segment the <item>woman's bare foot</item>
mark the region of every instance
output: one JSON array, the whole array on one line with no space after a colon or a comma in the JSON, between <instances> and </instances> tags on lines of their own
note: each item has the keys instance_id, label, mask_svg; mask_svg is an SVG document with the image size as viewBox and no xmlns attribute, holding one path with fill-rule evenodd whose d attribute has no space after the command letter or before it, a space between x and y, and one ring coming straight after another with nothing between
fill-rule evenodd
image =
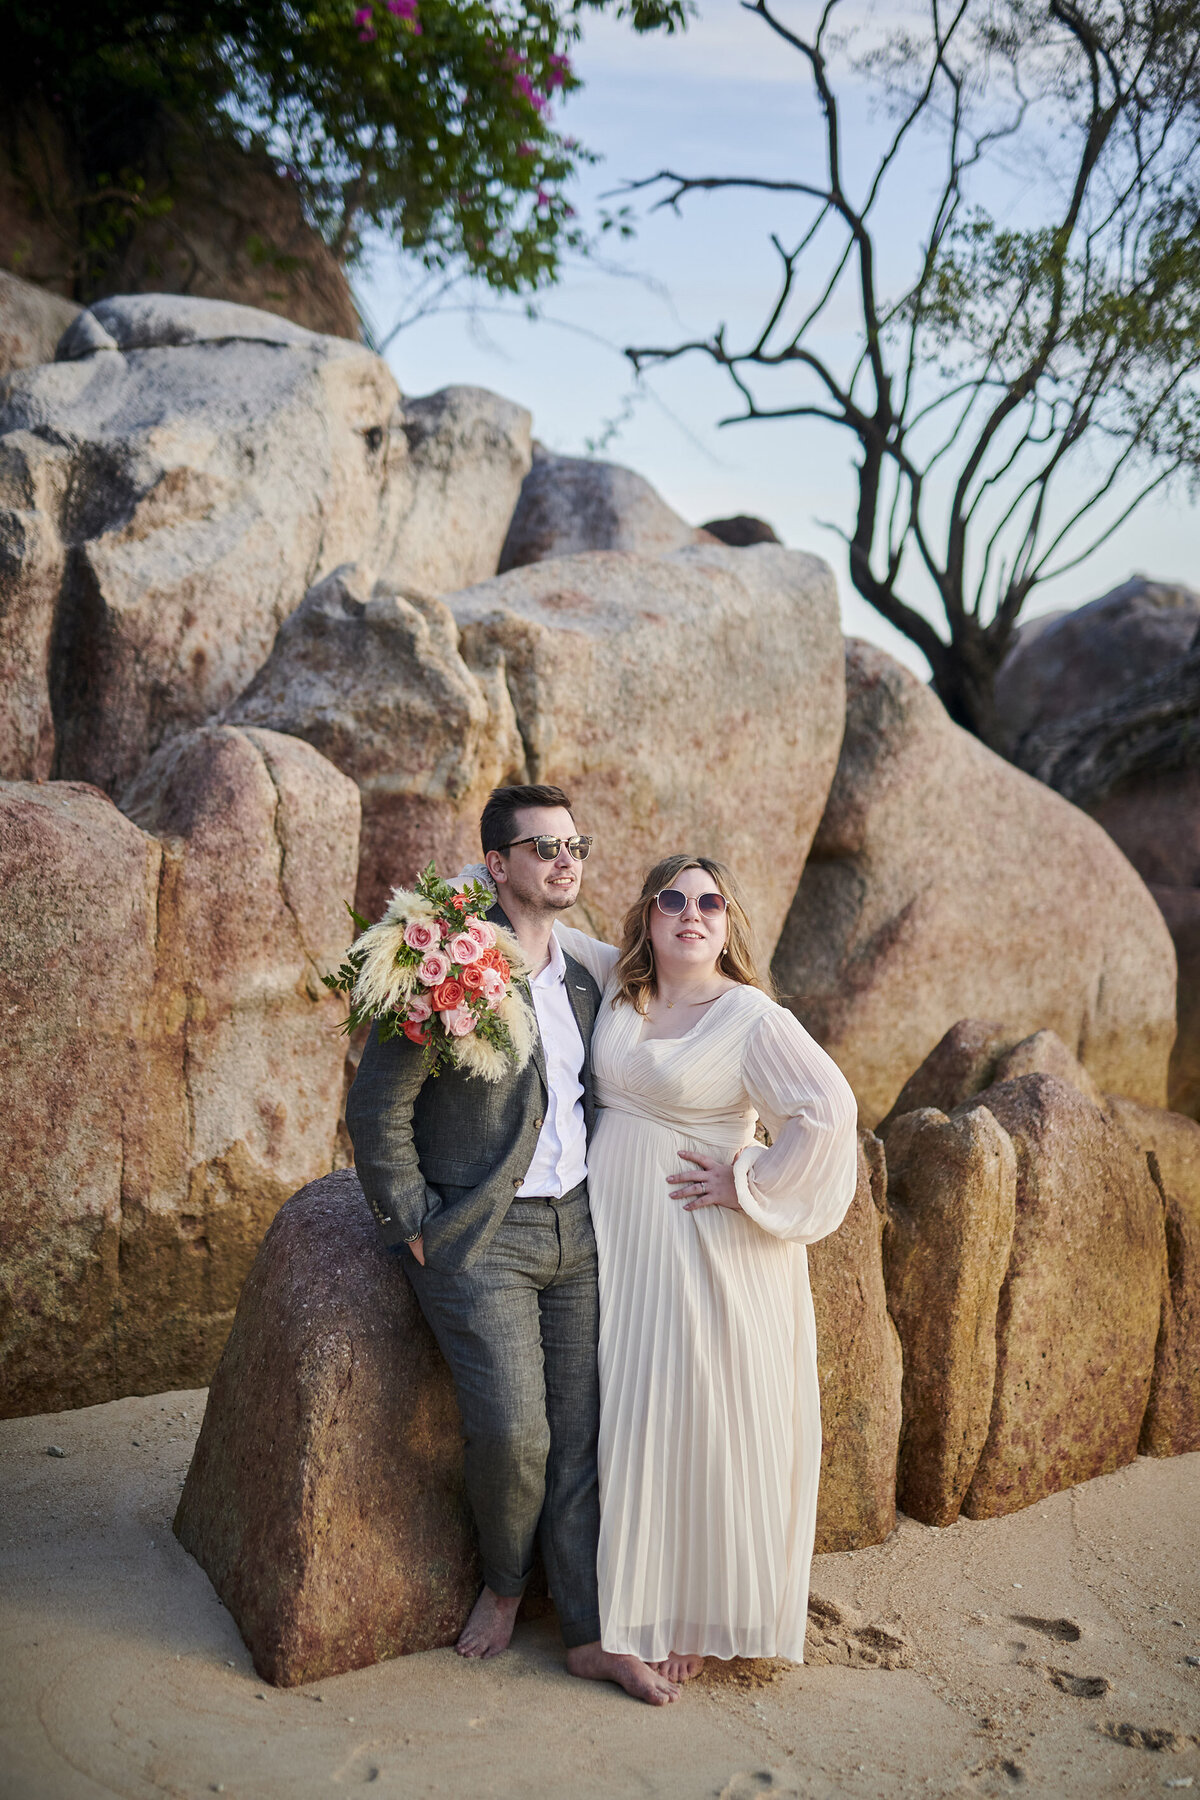
<instances>
[{"instance_id":1,"label":"woman's bare foot","mask_svg":"<svg viewBox=\"0 0 1200 1800\"><path fill-rule=\"evenodd\" d=\"M521 1596L498 1596L488 1587L484 1585L455 1647L463 1657L486 1659L498 1655L507 1648L511 1639Z\"/></svg>"},{"instance_id":2,"label":"woman's bare foot","mask_svg":"<svg viewBox=\"0 0 1200 1800\"><path fill-rule=\"evenodd\" d=\"M667 1658L653 1666L673 1683L684 1683L698 1676L705 1666L705 1658L701 1655L672 1652Z\"/></svg>"},{"instance_id":3,"label":"woman's bare foot","mask_svg":"<svg viewBox=\"0 0 1200 1800\"><path fill-rule=\"evenodd\" d=\"M566 1666L571 1674L582 1678L613 1681L633 1697L652 1705L665 1705L677 1700L680 1694L679 1687L642 1660L632 1655L620 1655L604 1651L600 1643L596 1642L568 1649Z\"/></svg>"}]
</instances>

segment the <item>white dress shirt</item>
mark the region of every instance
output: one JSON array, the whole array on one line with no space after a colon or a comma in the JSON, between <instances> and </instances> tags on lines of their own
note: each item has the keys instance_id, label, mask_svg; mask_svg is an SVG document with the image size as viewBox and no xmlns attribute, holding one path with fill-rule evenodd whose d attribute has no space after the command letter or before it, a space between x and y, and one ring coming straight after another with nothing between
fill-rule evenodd
<instances>
[{"instance_id":1,"label":"white dress shirt","mask_svg":"<svg viewBox=\"0 0 1200 1800\"><path fill-rule=\"evenodd\" d=\"M530 979L530 988L545 1058L548 1100L534 1155L517 1197L561 1198L587 1178L587 1145L581 1076L585 1049L567 992L565 955L553 931L550 938L550 959L544 969Z\"/></svg>"}]
</instances>

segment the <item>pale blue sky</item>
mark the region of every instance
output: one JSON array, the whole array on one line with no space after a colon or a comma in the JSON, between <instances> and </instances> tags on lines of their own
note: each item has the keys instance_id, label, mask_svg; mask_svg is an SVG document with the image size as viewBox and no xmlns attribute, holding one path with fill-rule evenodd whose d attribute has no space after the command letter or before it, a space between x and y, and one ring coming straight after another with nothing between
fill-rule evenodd
<instances>
[{"instance_id":1,"label":"pale blue sky","mask_svg":"<svg viewBox=\"0 0 1200 1800\"><path fill-rule=\"evenodd\" d=\"M923 671L923 659L850 589L841 542L822 522L850 523L855 491L851 440L820 423L779 422L716 428L735 400L728 378L696 357L650 376L647 393L631 405L633 378L620 350L628 343L663 343L762 318L774 275L766 233L787 220L779 201L700 195L686 203L681 218L663 211L643 221L635 240L595 266L576 263L542 303L543 318L530 322L517 303L485 297L480 312L448 311L415 324L396 337L388 356L402 389L416 395L454 382L487 386L529 407L537 436L554 450L582 455L615 419L621 428L602 454L640 470L689 521L744 511L767 517L787 544L828 557L838 574L846 630L870 637ZM689 172L795 174L816 139L817 122L803 71L734 0L709 0L685 37L640 40L608 19L593 21L575 61L586 85L563 112L564 125L605 158L576 195L581 217L591 224L602 191L666 165ZM1088 563L1034 596L1033 612L1078 604L1138 572L1200 585L1200 520L1183 495L1147 506ZM379 334L397 317L401 281L386 255L359 290ZM894 197L880 224L885 249L902 256L924 213L907 214L904 192ZM849 119L848 142L870 141L871 119L862 100ZM1007 204L1020 211L1022 188L1016 178Z\"/></svg>"}]
</instances>

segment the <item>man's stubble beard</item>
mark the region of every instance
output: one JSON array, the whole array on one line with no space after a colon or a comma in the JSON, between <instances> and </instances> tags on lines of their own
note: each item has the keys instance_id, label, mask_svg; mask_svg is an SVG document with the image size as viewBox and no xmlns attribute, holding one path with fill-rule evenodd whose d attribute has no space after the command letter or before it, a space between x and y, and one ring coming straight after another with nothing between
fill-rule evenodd
<instances>
[{"instance_id":1,"label":"man's stubble beard","mask_svg":"<svg viewBox=\"0 0 1200 1800\"><path fill-rule=\"evenodd\" d=\"M580 896L582 883L578 882L572 893L568 896L550 891L538 885L529 893L522 893L513 883L513 897L531 914L555 913L569 909L576 904Z\"/></svg>"}]
</instances>

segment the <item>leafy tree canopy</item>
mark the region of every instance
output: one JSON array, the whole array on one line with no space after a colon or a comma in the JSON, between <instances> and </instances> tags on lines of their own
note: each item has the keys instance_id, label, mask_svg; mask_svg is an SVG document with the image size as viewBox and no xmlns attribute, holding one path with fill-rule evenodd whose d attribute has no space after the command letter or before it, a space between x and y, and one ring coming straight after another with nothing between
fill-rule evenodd
<instances>
[{"instance_id":1,"label":"leafy tree canopy","mask_svg":"<svg viewBox=\"0 0 1200 1800\"><path fill-rule=\"evenodd\" d=\"M265 151L299 184L306 211L341 261L352 264L370 227L383 232L434 269L455 265L503 290L530 290L554 278L562 248L579 240L565 188L589 152L556 128L553 102L579 84L569 59L585 10L608 11L639 32L680 29L692 8L689 0L312 0L309 4L245 4L235 0L169 0L160 6L131 0L94 0L85 8L51 7L42 0L0 0L5 51L0 90L10 119L38 103L61 123L86 192L137 194L148 137L165 114Z\"/></svg>"}]
</instances>

